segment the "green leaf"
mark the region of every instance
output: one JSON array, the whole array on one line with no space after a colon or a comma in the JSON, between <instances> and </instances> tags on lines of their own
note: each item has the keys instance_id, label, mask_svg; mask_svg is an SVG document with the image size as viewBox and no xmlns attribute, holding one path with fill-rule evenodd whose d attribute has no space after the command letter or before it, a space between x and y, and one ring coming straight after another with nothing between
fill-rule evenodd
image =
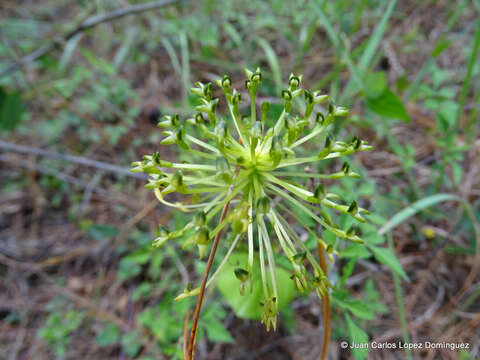
<instances>
[{"instance_id":1,"label":"green leaf","mask_svg":"<svg viewBox=\"0 0 480 360\"><path fill-rule=\"evenodd\" d=\"M356 244L349 244L341 253L342 258L369 258L370 254L364 245Z\"/></svg>"},{"instance_id":2,"label":"green leaf","mask_svg":"<svg viewBox=\"0 0 480 360\"><path fill-rule=\"evenodd\" d=\"M360 328L353 321L348 314L345 315L349 336L351 346L353 343L358 344L368 344L369 339L367 334ZM359 348L355 348L352 350L355 360L361 360L366 359L368 355L368 348L364 349Z\"/></svg>"},{"instance_id":3,"label":"green leaf","mask_svg":"<svg viewBox=\"0 0 480 360\"><path fill-rule=\"evenodd\" d=\"M87 230L87 235L93 239L96 240L102 240L110 238L118 235L120 231L116 228L112 226L104 224L94 224L90 226L89 226Z\"/></svg>"},{"instance_id":4,"label":"green leaf","mask_svg":"<svg viewBox=\"0 0 480 360\"><path fill-rule=\"evenodd\" d=\"M19 123L21 119L23 112L23 107L20 94L19 92L9 92L2 87L0 87L0 131L5 130L13 130Z\"/></svg>"},{"instance_id":5,"label":"green leaf","mask_svg":"<svg viewBox=\"0 0 480 360\"><path fill-rule=\"evenodd\" d=\"M336 300L337 304L342 308L351 312L355 316L361 319L369 320L373 320L375 317L375 312L362 300L355 299L351 300L344 301L340 300Z\"/></svg>"},{"instance_id":6,"label":"green leaf","mask_svg":"<svg viewBox=\"0 0 480 360\"><path fill-rule=\"evenodd\" d=\"M241 283L234 274L234 269L238 267L244 267L248 260L248 255L244 253L232 254L229 260L217 278L217 287L238 317L250 319L260 319L262 308L260 304L264 299L258 259L254 264L252 274L252 293L246 290L244 295L241 295L239 290ZM278 284L278 311L288 306L295 296L296 290L294 283L290 278L289 272L277 266L275 270L276 279Z\"/></svg>"},{"instance_id":7,"label":"green leaf","mask_svg":"<svg viewBox=\"0 0 480 360\"><path fill-rule=\"evenodd\" d=\"M99 346L108 346L116 344L119 340L120 338L120 334L119 330L117 326L113 324L107 324L103 329L96 337L96 341Z\"/></svg>"},{"instance_id":8,"label":"green leaf","mask_svg":"<svg viewBox=\"0 0 480 360\"><path fill-rule=\"evenodd\" d=\"M131 332L123 335L121 340L122 346L124 350L128 356L133 358L137 355L140 350L141 346L141 343L139 342L140 336L135 332Z\"/></svg>"},{"instance_id":9,"label":"green leaf","mask_svg":"<svg viewBox=\"0 0 480 360\"><path fill-rule=\"evenodd\" d=\"M384 72L370 72L365 78L364 91L368 99L376 99L384 93L387 88L387 80L386 76Z\"/></svg>"},{"instance_id":10,"label":"green leaf","mask_svg":"<svg viewBox=\"0 0 480 360\"><path fill-rule=\"evenodd\" d=\"M418 212L436 204L444 201L451 200L462 201L458 196L446 193L438 194L426 197L413 203L402 210L395 215L389 220L379 229L378 233L382 235L386 233L405 221L409 218L414 215Z\"/></svg>"},{"instance_id":11,"label":"green leaf","mask_svg":"<svg viewBox=\"0 0 480 360\"><path fill-rule=\"evenodd\" d=\"M408 122L411 120L406 110L398 96L392 92L388 87L381 95L375 98L366 98L366 106L372 111L384 117L396 119Z\"/></svg>"},{"instance_id":12,"label":"green leaf","mask_svg":"<svg viewBox=\"0 0 480 360\"><path fill-rule=\"evenodd\" d=\"M221 322L215 319L212 319L205 323L205 328L209 339L214 342L225 343L233 343L234 340L228 331Z\"/></svg>"},{"instance_id":13,"label":"green leaf","mask_svg":"<svg viewBox=\"0 0 480 360\"><path fill-rule=\"evenodd\" d=\"M393 271L399 275L406 280L409 281L409 279L407 275L404 271L400 263L395 255L391 249L375 246L369 246L369 248L373 253L374 257L381 263L386 265Z\"/></svg>"}]
</instances>

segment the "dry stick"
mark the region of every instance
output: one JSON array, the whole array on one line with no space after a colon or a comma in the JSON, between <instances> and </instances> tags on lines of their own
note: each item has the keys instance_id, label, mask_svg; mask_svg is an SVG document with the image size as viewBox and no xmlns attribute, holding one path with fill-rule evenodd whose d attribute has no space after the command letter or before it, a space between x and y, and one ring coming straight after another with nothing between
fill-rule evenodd
<instances>
[{"instance_id":1,"label":"dry stick","mask_svg":"<svg viewBox=\"0 0 480 360\"><path fill-rule=\"evenodd\" d=\"M196 338L198 327L198 322L201 308L203 300L208 277L215 255L219 240L222 232L220 230L215 236L211 251L207 263L206 268L204 273L198 298L194 314L191 332L190 333L188 349L188 360L193 360L193 356ZM219 222L221 224L227 214L230 203L230 201L228 201L223 208ZM233 183L229 188L227 196L233 191ZM238 168L233 177L234 179L238 174Z\"/></svg>"},{"instance_id":2,"label":"dry stick","mask_svg":"<svg viewBox=\"0 0 480 360\"><path fill-rule=\"evenodd\" d=\"M0 140L0 150L11 152L21 153L31 155L38 155L82 165L92 167L126 176L145 180L149 178L147 174L141 173L133 173L123 167L104 162L93 160L83 157L66 154L50 151L35 147L15 144Z\"/></svg>"},{"instance_id":3,"label":"dry stick","mask_svg":"<svg viewBox=\"0 0 480 360\"><path fill-rule=\"evenodd\" d=\"M100 24L121 18L130 15L155 9L179 1L177 0L162 0L142 4L138 4L121 8L105 14L95 15L88 18L82 22L74 29L61 36L57 37L53 42L37 49L31 53L23 57L18 61L8 66L0 72L0 78L16 71L25 65L38 59L56 48L76 35Z\"/></svg>"},{"instance_id":4,"label":"dry stick","mask_svg":"<svg viewBox=\"0 0 480 360\"><path fill-rule=\"evenodd\" d=\"M322 307L323 327L324 327L323 331L321 353L321 360L326 360L328 353L328 346L330 341L331 333L331 313L329 293L328 288L322 300ZM328 277L328 270L325 255L325 251L323 247L319 242L317 246L317 250L319 259L319 264L321 268L324 273L324 275Z\"/></svg>"}]
</instances>

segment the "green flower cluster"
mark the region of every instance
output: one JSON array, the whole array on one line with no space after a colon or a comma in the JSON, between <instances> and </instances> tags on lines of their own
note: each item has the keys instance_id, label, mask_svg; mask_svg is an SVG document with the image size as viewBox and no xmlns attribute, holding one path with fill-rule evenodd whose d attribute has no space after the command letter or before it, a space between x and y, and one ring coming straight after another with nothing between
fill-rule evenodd
<instances>
[{"instance_id":1,"label":"green flower cluster","mask_svg":"<svg viewBox=\"0 0 480 360\"><path fill-rule=\"evenodd\" d=\"M350 215L359 221L364 221L363 215L369 213L355 202L343 204L339 195L331 193L320 183L311 189L298 183L292 179L334 179L359 176L345 162L340 171L330 174L321 174L304 171L306 166L318 161L335 158L373 148L356 136L349 142L337 141L326 131L336 118L347 115L349 111L330 102L325 113L315 111L315 105L329 100L327 95L301 88L302 76L290 75L287 88L281 92L281 100L284 105L281 115L272 123L268 117L270 104L264 101L257 110L256 97L262 79L262 72L258 69L254 71L246 70L245 86L250 100L250 113L242 116L242 95L232 85L230 77L226 75L214 82L223 90L230 118L217 115L218 98L213 97L212 83L198 83L190 90L200 98L194 117L182 119L177 115L167 116L157 125L164 129L163 145L177 144L180 149L205 160L200 163L174 163L163 160L158 152L145 156L142 161L134 162L132 171L145 172L151 177L147 186L153 189L159 201L166 205L185 211L195 211L195 217L182 229L170 232L162 228L153 244L159 247L168 241L187 234L191 234L185 245L196 245L202 257L213 238L222 230L230 229L233 238L229 250L214 274L208 280L207 286L214 280L240 241L246 238L248 250L248 262L235 270L235 275L241 282L243 291L250 288L254 258L258 258L264 294L262 322L269 328L276 325L278 296L275 272L274 250L281 249L290 262L293 270L291 279L300 291L315 290L321 298L331 285L315 258L286 219L285 215L297 216L293 208L306 214L338 237L361 243L361 239L353 229L344 230L333 222L322 207L328 207ZM323 147L314 155L299 157L299 146L311 140L324 142ZM165 197L173 192L187 196L187 202L170 202ZM231 204L229 214L218 224L213 221L226 204ZM199 289L187 289L177 299L198 295ZM318 238L330 256L336 251ZM301 105L301 111L293 112L294 106ZM316 236L307 226L305 230Z\"/></svg>"}]
</instances>

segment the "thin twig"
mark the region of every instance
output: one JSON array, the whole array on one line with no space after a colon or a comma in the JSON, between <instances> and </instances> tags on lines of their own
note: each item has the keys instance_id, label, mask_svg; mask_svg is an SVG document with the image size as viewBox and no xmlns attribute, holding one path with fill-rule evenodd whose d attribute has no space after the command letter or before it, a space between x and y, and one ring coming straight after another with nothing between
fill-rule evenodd
<instances>
[{"instance_id":1,"label":"thin twig","mask_svg":"<svg viewBox=\"0 0 480 360\"><path fill-rule=\"evenodd\" d=\"M188 324L190 319L191 311L188 311L185 317L184 323L183 336L183 356L185 360L187 357L187 350L188 332Z\"/></svg>"},{"instance_id":2,"label":"thin twig","mask_svg":"<svg viewBox=\"0 0 480 360\"><path fill-rule=\"evenodd\" d=\"M65 161L95 168L125 176L146 180L149 178L147 174L141 173L133 173L123 167L104 162L89 159L84 157L54 152L31 146L19 145L0 140L0 150L32 155L38 155Z\"/></svg>"},{"instance_id":3,"label":"thin twig","mask_svg":"<svg viewBox=\"0 0 480 360\"><path fill-rule=\"evenodd\" d=\"M193 318L192 328L190 333L188 349L188 360L193 360L194 351L196 338L198 327L198 322L204 295L209 273L213 262L220 238L222 232L220 230L215 237L213 242L212 247L207 263L205 271L203 277L199 294ZM219 222L220 224L225 218L231 201L228 201L223 208ZM229 188L227 196L233 191L233 183ZM235 174L233 178L237 178L236 177L238 173L238 168Z\"/></svg>"},{"instance_id":4,"label":"thin twig","mask_svg":"<svg viewBox=\"0 0 480 360\"><path fill-rule=\"evenodd\" d=\"M105 14L93 15L82 22L74 29L61 36L56 37L54 41L37 49L29 54L23 57L18 61L8 66L0 72L0 77L13 73L25 65L38 59L56 48L78 34L103 23L112 21L127 16L155 9L170 4L177 2L179 0L162 0L142 4L138 4L121 8Z\"/></svg>"},{"instance_id":5,"label":"thin twig","mask_svg":"<svg viewBox=\"0 0 480 360\"><path fill-rule=\"evenodd\" d=\"M330 340L331 334L331 313L329 292L327 290L322 300L323 334L322 338L321 355L320 360L326 360L328 353L328 348ZM319 260L319 264L321 268L324 273L324 275L328 277L328 270L325 255L325 251L322 245L318 241L317 249Z\"/></svg>"}]
</instances>

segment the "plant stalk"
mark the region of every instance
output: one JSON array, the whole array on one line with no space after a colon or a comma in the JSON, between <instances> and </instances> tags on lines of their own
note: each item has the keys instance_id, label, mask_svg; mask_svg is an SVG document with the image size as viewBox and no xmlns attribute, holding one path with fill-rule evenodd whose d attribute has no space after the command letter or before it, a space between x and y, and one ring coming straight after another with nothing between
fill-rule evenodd
<instances>
[{"instance_id":1,"label":"plant stalk","mask_svg":"<svg viewBox=\"0 0 480 360\"><path fill-rule=\"evenodd\" d=\"M321 351L321 355L320 360L326 360L328 353L328 348L331 336L331 312L329 292L327 290L322 300L322 306L323 330ZM328 277L328 271L324 249L320 242L318 242L317 248L319 260L319 264L324 274L324 275Z\"/></svg>"},{"instance_id":2,"label":"plant stalk","mask_svg":"<svg viewBox=\"0 0 480 360\"><path fill-rule=\"evenodd\" d=\"M198 298L193 318L192 328L190 334L188 344L188 355L186 359L193 360L194 358L195 343L198 330L198 323L208 278L209 273L212 266L215 255L221 235L221 230L216 235L213 242L211 251L207 262L205 271L203 277ZM219 222L219 224L223 222L229 209L230 201L229 201L224 205ZM227 196L231 194L233 190L233 183L229 189ZM235 179L238 174L238 168L237 170L233 178Z\"/></svg>"}]
</instances>

